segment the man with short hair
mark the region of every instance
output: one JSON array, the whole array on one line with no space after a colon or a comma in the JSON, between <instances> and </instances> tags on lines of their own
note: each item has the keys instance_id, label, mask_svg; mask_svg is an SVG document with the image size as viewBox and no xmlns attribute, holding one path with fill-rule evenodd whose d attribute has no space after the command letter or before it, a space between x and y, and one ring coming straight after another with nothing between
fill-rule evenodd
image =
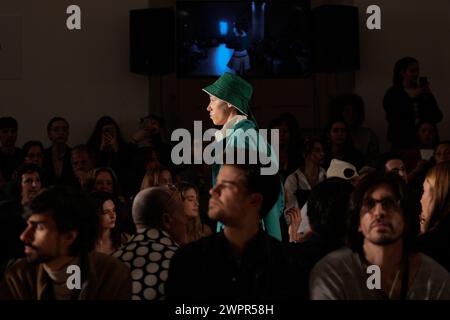
<instances>
[{"instance_id":1,"label":"man with short hair","mask_svg":"<svg viewBox=\"0 0 450 320\"><path fill-rule=\"evenodd\" d=\"M49 122L47 126L47 131L48 137L53 144L44 152L44 168L48 175L49 183L51 185L58 185L62 184L69 185L73 185L76 180L71 165L71 148L66 144L69 136L69 125L66 119L59 117L54 117Z\"/></svg>"},{"instance_id":2,"label":"man with short hair","mask_svg":"<svg viewBox=\"0 0 450 320\"><path fill-rule=\"evenodd\" d=\"M0 299L27 300L72 300L79 299L83 300L106 299L129 299L131 290L130 274L126 266L112 257L93 251L96 240L96 234L98 223L98 218L94 208L86 195L61 187L55 187L44 191L33 199L26 214L27 226L20 237L25 246L25 252L26 258L19 260L7 269L0 285ZM77 271L72 270L71 266L75 266Z\"/></svg>"},{"instance_id":3,"label":"man with short hair","mask_svg":"<svg viewBox=\"0 0 450 320\"><path fill-rule=\"evenodd\" d=\"M310 275L310 298L316 300L324 299L331 300L350 300L365 299L370 300L391 299L395 300L444 299L450 299L450 276L444 268L429 257L414 250L414 243L418 230L418 208L408 193L404 181L396 175L384 176L377 173L373 173L364 178L352 194L350 206L350 232L349 237L351 248L343 248L331 253L316 264Z\"/></svg>"},{"instance_id":4,"label":"man with short hair","mask_svg":"<svg viewBox=\"0 0 450 320\"><path fill-rule=\"evenodd\" d=\"M210 191L209 209L208 216L223 223L224 229L220 232L213 235L188 244L178 250L171 262L168 281L166 286L168 299L179 301L252 301L264 299L276 300L286 298L289 294L290 277L288 275L288 265L284 255L284 250L281 243L269 235L260 228L260 219L267 215L277 199L281 187L278 175L260 175L260 166L254 165L224 164L220 170L216 184Z\"/></svg>"},{"instance_id":5,"label":"man with short hair","mask_svg":"<svg viewBox=\"0 0 450 320\"><path fill-rule=\"evenodd\" d=\"M71 155L71 159L72 169L76 177L79 184L80 189L83 189L87 179L90 171L95 168L94 160L92 154L87 146L88 145L78 145L72 148Z\"/></svg>"},{"instance_id":6,"label":"man with short hair","mask_svg":"<svg viewBox=\"0 0 450 320\"><path fill-rule=\"evenodd\" d=\"M278 156L273 149L264 138L257 132L258 128L256 122L249 105L253 92L253 87L249 82L236 75L226 72L212 84L202 89L209 95L210 101L207 109L214 124L223 128L215 133L215 143L220 144L223 154L234 148L243 148L270 157L271 166L278 170L279 165ZM280 187L277 201L274 204L270 211L264 218L264 228L271 235L281 241L281 237L280 218L283 212L284 206L284 190ZM213 186L215 185L217 176L222 164L215 162L212 167ZM250 132L256 132L256 136L248 139L244 138ZM219 223L218 230L224 227Z\"/></svg>"},{"instance_id":7,"label":"man with short hair","mask_svg":"<svg viewBox=\"0 0 450 320\"><path fill-rule=\"evenodd\" d=\"M16 168L21 162L21 154L20 149L15 146L17 139L18 127L18 123L14 118L10 117L1 117L0 120L0 169L2 173L3 177L6 182L10 181L12 176L13 172Z\"/></svg>"},{"instance_id":8,"label":"man with short hair","mask_svg":"<svg viewBox=\"0 0 450 320\"><path fill-rule=\"evenodd\" d=\"M140 191L134 199L132 212L137 232L132 238L112 255L129 266L132 278L132 300L165 300L165 290L164 286L167 279L170 259L181 244L185 242L187 234L187 218L184 213L184 209L180 194L175 188L171 190L167 187L152 187Z\"/></svg>"}]
</instances>

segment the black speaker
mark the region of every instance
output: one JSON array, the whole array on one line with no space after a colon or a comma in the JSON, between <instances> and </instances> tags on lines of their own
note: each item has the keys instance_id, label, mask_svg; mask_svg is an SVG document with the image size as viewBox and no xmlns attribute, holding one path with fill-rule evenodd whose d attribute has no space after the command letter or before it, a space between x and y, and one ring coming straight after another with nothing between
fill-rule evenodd
<instances>
[{"instance_id":1,"label":"black speaker","mask_svg":"<svg viewBox=\"0 0 450 320\"><path fill-rule=\"evenodd\" d=\"M358 8L352 6L330 5L323 5L312 10L313 32L313 69L317 72L330 72L353 71L360 69L359 26Z\"/></svg>"},{"instance_id":2,"label":"black speaker","mask_svg":"<svg viewBox=\"0 0 450 320\"><path fill-rule=\"evenodd\" d=\"M146 74L166 74L174 71L174 64L175 30L174 11L170 8L156 8L152 9L139 9L130 11L130 71L135 73Z\"/></svg>"}]
</instances>

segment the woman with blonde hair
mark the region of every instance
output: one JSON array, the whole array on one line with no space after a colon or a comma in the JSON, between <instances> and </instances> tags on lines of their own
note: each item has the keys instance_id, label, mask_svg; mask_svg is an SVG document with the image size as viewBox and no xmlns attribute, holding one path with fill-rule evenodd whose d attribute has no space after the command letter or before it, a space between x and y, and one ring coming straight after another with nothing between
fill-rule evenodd
<instances>
[{"instance_id":1,"label":"woman with blonde hair","mask_svg":"<svg viewBox=\"0 0 450 320\"><path fill-rule=\"evenodd\" d=\"M184 214L188 217L187 232L187 243L192 242L198 240L203 237L208 236L212 234L212 230L207 225L202 223L199 212L199 192L196 186L192 184L185 182L180 182L177 186L177 188L180 193L184 208Z\"/></svg>"},{"instance_id":2,"label":"woman with blonde hair","mask_svg":"<svg viewBox=\"0 0 450 320\"><path fill-rule=\"evenodd\" d=\"M420 218L420 226L421 234L418 239L419 249L437 261L448 270L450 270L450 162L444 162L430 169L423 184L424 191L421 200L422 212Z\"/></svg>"}]
</instances>

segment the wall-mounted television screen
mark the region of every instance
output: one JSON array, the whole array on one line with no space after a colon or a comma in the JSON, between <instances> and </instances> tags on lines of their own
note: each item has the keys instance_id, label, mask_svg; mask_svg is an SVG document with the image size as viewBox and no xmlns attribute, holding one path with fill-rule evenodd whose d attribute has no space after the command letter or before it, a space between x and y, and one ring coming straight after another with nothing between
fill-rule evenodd
<instances>
[{"instance_id":1,"label":"wall-mounted television screen","mask_svg":"<svg viewBox=\"0 0 450 320\"><path fill-rule=\"evenodd\" d=\"M284 1L280 0L264 1L176 1L177 56L177 76L182 77L215 77L227 72L232 72L247 77L272 78L305 78L311 75L311 19L310 0Z\"/></svg>"}]
</instances>

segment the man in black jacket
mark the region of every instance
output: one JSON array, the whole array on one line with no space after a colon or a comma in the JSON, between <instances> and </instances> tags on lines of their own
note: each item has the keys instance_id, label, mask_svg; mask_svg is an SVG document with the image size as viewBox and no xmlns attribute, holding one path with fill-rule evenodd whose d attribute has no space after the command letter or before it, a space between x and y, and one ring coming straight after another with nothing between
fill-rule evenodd
<instances>
[{"instance_id":1,"label":"man in black jacket","mask_svg":"<svg viewBox=\"0 0 450 320\"><path fill-rule=\"evenodd\" d=\"M167 298L176 301L251 301L285 299L289 293L288 288L289 283L288 268L283 249L280 242L270 236L260 228L260 219L269 212L277 199L280 190L279 177L275 175L260 175L260 165L249 165L225 164L221 169L217 178L217 184L211 189L208 214L212 219L220 221L225 225L223 231L185 246L178 250L171 262L166 290Z\"/></svg>"}]
</instances>

